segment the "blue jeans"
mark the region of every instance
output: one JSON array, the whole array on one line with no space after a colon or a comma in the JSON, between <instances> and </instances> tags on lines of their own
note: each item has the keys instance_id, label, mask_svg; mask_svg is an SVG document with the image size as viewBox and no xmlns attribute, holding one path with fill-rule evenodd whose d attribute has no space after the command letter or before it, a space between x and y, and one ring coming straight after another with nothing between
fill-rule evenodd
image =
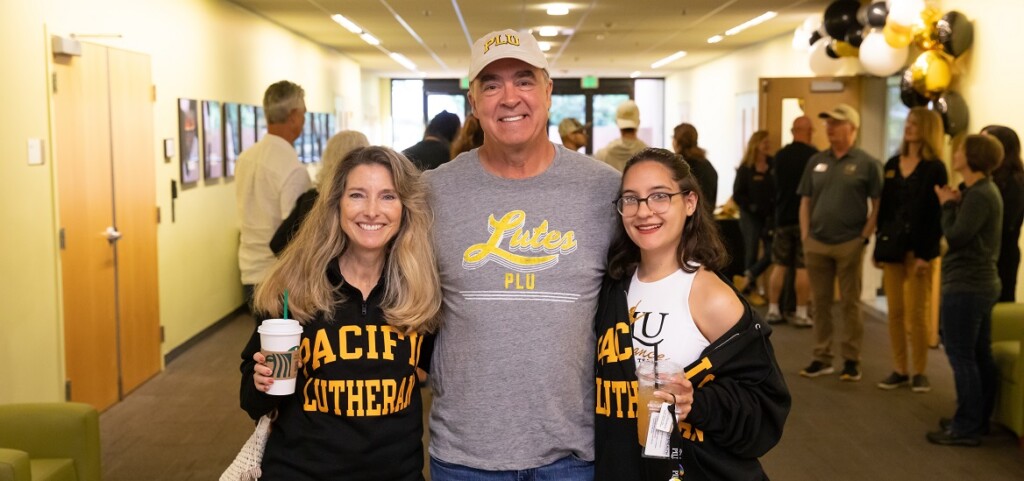
<instances>
[{"instance_id":1,"label":"blue jeans","mask_svg":"<svg viewBox=\"0 0 1024 481\"><path fill-rule=\"evenodd\" d=\"M991 313L998 293L947 293L942 296L940 315L943 343L953 371L957 400L957 407L950 430L956 434L975 436L985 433L994 406L996 385L998 376L991 349Z\"/></svg>"},{"instance_id":2,"label":"blue jeans","mask_svg":"<svg viewBox=\"0 0 1024 481\"><path fill-rule=\"evenodd\" d=\"M584 461L574 456L568 456L545 466L515 471L486 471L449 463L430 457L430 476L433 481L592 481L594 476L593 462Z\"/></svg>"},{"instance_id":3,"label":"blue jeans","mask_svg":"<svg viewBox=\"0 0 1024 481\"><path fill-rule=\"evenodd\" d=\"M744 268L754 279L759 276L771 265L772 241L771 236L766 235L765 230L766 220L764 216L741 211L739 220L739 224L744 243ZM763 254L759 256L760 244L763 240L764 244Z\"/></svg>"}]
</instances>

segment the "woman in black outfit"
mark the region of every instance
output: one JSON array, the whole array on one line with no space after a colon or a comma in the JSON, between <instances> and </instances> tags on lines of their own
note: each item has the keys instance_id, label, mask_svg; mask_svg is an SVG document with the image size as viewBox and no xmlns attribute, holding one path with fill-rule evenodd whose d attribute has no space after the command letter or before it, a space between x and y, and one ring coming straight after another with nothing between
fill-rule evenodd
<instances>
[{"instance_id":1,"label":"woman in black outfit","mask_svg":"<svg viewBox=\"0 0 1024 481\"><path fill-rule=\"evenodd\" d=\"M999 125L991 125L982 129L982 133L993 136L1003 145L1005 156L1002 163L992 174L992 178L1000 192L1004 206L1001 243L1001 248L997 264L999 275L1002 285L999 302L1015 302L1016 281L1021 255L1019 245L1022 223L1024 219L1024 164L1021 157L1021 145L1018 135L1010 128Z\"/></svg>"},{"instance_id":2,"label":"woman in black outfit","mask_svg":"<svg viewBox=\"0 0 1024 481\"><path fill-rule=\"evenodd\" d=\"M736 174L733 191L733 199L739 208L740 214L740 226L744 240L744 273L745 281L742 291L746 294L754 291L757 279L771 264L771 232L774 221L774 183L771 172L773 160L769 153L770 146L767 131L762 130L753 133L748 141L746 151ZM759 256L759 247L763 240L764 247Z\"/></svg>"},{"instance_id":3,"label":"woman in black outfit","mask_svg":"<svg viewBox=\"0 0 1024 481\"><path fill-rule=\"evenodd\" d=\"M930 392L930 385L925 374L928 352L930 302L932 295L932 276L940 253L941 225L941 209L934 191L935 186L945 186L949 178L940 157L944 133L942 121L938 113L922 107L914 107L908 114L899 153L888 160L884 168L884 184L880 202L874 260L883 270L883 284L888 304L889 329L894 371L876 385L879 389L890 390L909 385L915 393ZM912 369L908 371L908 334Z\"/></svg>"}]
</instances>

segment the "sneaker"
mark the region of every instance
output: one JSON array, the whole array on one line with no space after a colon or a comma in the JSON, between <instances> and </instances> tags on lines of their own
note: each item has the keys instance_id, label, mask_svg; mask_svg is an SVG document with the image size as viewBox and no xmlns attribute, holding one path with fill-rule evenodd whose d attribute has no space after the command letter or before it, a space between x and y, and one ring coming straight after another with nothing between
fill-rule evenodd
<instances>
[{"instance_id":1,"label":"sneaker","mask_svg":"<svg viewBox=\"0 0 1024 481\"><path fill-rule=\"evenodd\" d=\"M861 380L861 374L858 367L858 362L848 360L844 362L844 366L841 372L840 376L840 380L843 381L853 382Z\"/></svg>"},{"instance_id":2,"label":"sneaker","mask_svg":"<svg viewBox=\"0 0 1024 481\"><path fill-rule=\"evenodd\" d=\"M809 328L813 327L813 323L810 318L795 315L789 316L789 321L794 327L801 328Z\"/></svg>"},{"instance_id":3,"label":"sneaker","mask_svg":"<svg viewBox=\"0 0 1024 481\"><path fill-rule=\"evenodd\" d=\"M815 360L807 367L800 371L800 375L804 377L813 378L834 373L834 369L831 365L827 365L819 361Z\"/></svg>"},{"instance_id":4,"label":"sneaker","mask_svg":"<svg viewBox=\"0 0 1024 481\"><path fill-rule=\"evenodd\" d=\"M912 391L918 393L923 393L931 391L931 387L927 377L922 374L917 374L912 377L911 383L911 387Z\"/></svg>"},{"instance_id":5,"label":"sneaker","mask_svg":"<svg viewBox=\"0 0 1024 481\"><path fill-rule=\"evenodd\" d=\"M926 437L928 441L934 444L949 446L976 447L981 445L981 439L975 436L956 434L949 430L943 428L943 430L927 433Z\"/></svg>"},{"instance_id":6,"label":"sneaker","mask_svg":"<svg viewBox=\"0 0 1024 481\"><path fill-rule=\"evenodd\" d=\"M776 312L770 312L765 316L765 321L769 324L776 324L785 323L786 321L783 316Z\"/></svg>"},{"instance_id":7,"label":"sneaker","mask_svg":"<svg viewBox=\"0 0 1024 481\"><path fill-rule=\"evenodd\" d=\"M953 419L946 417L942 417L939 421L939 426L942 431L949 431L952 425ZM981 431L979 434L983 436L991 435L990 434L992 431L991 430L990 424L987 424Z\"/></svg>"},{"instance_id":8,"label":"sneaker","mask_svg":"<svg viewBox=\"0 0 1024 481\"><path fill-rule=\"evenodd\" d=\"M877 388L885 390L892 390L900 387L910 385L910 379L908 375L892 372L888 377L877 383Z\"/></svg>"}]
</instances>

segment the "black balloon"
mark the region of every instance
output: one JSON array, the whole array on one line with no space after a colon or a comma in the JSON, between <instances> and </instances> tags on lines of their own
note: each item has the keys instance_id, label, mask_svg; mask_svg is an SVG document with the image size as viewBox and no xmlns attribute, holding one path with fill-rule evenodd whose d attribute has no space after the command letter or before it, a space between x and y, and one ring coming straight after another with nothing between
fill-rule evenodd
<instances>
[{"instance_id":1,"label":"black balloon","mask_svg":"<svg viewBox=\"0 0 1024 481\"><path fill-rule=\"evenodd\" d=\"M860 25L867 27L881 28L885 25L888 13L888 9L884 1L880 1L869 4L866 4L860 7L857 14L857 20Z\"/></svg>"},{"instance_id":2,"label":"black balloon","mask_svg":"<svg viewBox=\"0 0 1024 481\"><path fill-rule=\"evenodd\" d=\"M905 69L901 75L900 90L900 97L903 104L909 108L927 106L930 100L926 97L917 92L913 85L913 74L911 69Z\"/></svg>"},{"instance_id":3,"label":"black balloon","mask_svg":"<svg viewBox=\"0 0 1024 481\"><path fill-rule=\"evenodd\" d=\"M818 31L814 31L811 35L809 40L809 44L813 46L816 42L822 38L822 34Z\"/></svg>"},{"instance_id":4,"label":"black balloon","mask_svg":"<svg viewBox=\"0 0 1024 481\"><path fill-rule=\"evenodd\" d=\"M853 47L858 48L860 47L863 41L864 37L864 27L857 25L849 30L846 35L845 41L853 46Z\"/></svg>"},{"instance_id":5,"label":"black balloon","mask_svg":"<svg viewBox=\"0 0 1024 481\"><path fill-rule=\"evenodd\" d=\"M973 40L973 26L969 20L962 14L956 11L950 11L941 17L941 18L936 24L936 29L938 40L946 52L954 57L958 57L965 51L971 47Z\"/></svg>"},{"instance_id":6,"label":"black balloon","mask_svg":"<svg viewBox=\"0 0 1024 481\"><path fill-rule=\"evenodd\" d=\"M825 47L825 51L828 56L829 57L833 59L839 59L840 55L835 51L832 43L831 43ZM831 41L834 42L834 40Z\"/></svg>"},{"instance_id":7,"label":"black balloon","mask_svg":"<svg viewBox=\"0 0 1024 481\"><path fill-rule=\"evenodd\" d=\"M943 92L939 99L932 102L930 108L939 113L943 121L945 132L950 135L954 136L966 131L969 120L969 111L966 103L962 96L956 92L948 90Z\"/></svg>"},{"instance_id":8,"label":"black balloon","mask_svg":"<svg viewBox=\"0 0 1024 481\"><path fill-rule=\"evenodd\" d=\"M829 36L838 39L843 39L848 31L858 23L856 17L860 6L858 0L837 0L826 8L823 20L823 25Z\"/></svg>"}]
</instances>

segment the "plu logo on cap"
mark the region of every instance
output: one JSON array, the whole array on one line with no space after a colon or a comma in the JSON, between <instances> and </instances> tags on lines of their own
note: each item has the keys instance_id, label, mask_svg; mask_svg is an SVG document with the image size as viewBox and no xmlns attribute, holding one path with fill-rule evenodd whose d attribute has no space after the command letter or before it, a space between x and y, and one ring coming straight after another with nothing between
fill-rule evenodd
<instances>
[{"instance_id":1,"label":"plu logo on cap","mask_svg":"<svg viewBox=\"0 0 1024 481\"><path fill-rule=\"evenodd\" d=\"M484 53L487 53L492 46L509 45L520 46L520 41L518 35L510 34L500 34L492 37L485 42L484 49Z\"/></svg>"}]
</instances>

